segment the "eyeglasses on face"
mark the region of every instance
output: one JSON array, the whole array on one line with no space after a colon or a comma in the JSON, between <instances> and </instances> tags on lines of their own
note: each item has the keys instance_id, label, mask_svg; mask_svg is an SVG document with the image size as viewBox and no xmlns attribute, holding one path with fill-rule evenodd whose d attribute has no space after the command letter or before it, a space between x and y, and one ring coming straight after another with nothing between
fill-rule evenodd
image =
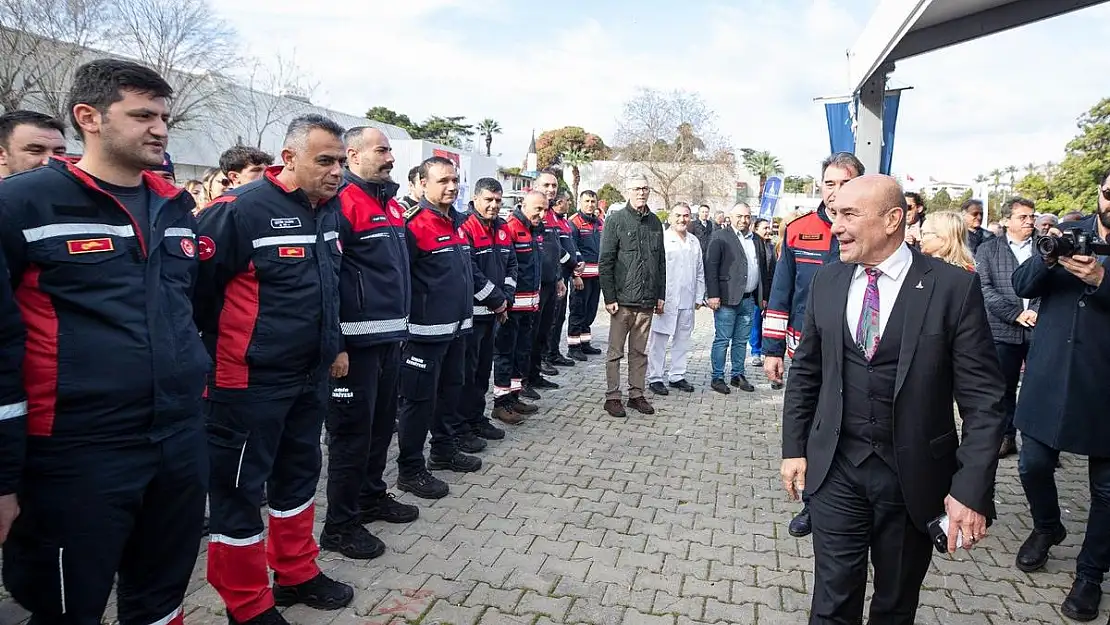
<instances>
[{"instance_id":1,"label":"eyeglasses on face","mask_svg":"<svg viewBox=\"0 0 1110 625\"><path fill-rule=\"evenodd\" d=\"M1101 188L1101 193L1104 199L1110 201L1110 187L1105 187Z\"/></svg>"}]
</instances>

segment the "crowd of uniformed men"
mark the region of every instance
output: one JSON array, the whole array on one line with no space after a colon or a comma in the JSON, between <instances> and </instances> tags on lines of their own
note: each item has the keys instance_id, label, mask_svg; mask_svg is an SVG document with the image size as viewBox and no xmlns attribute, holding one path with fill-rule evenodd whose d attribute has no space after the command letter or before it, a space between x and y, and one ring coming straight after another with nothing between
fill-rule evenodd
<instances>
[{"instance_id":1,"label":"crowd of uniformed men","mask_svg":"<svg viewBox=\"0 0 1110 625\"><path fill-rule=\"evenodd\" d=\"M602 228L593 191L582 192L575 218L567 220L555 172L543 170L520 206L501 219L502 186L490 177L476 181L470 212L455 211L460 179L454 161L429 157L412 174L407 206L397 202L390 140L374 127L345 129L318 114L299 117L290 124L278 166L262 151L237 145L220 159L229 188L202 207L178 185L166 152L171 86L156 72L131 62L105 59L78 68L69 98L70 122L84 145L80 158L66 158L63 122L26 111L0 117L6 147L0 155L0 264L0 360L0 532L4 585L37 625L98 625L118 575L118 615L122 625L181 624L183 601L210 507L207 577L227 605L229 623L285 624L276 607L297 604L336 610L353 600L353 588L322 573L316 561L320 547L364 560L379 556L386 547L363 526L370 521L411 522L419 508L396 501L381 479L394 430L399 444L397 487L427 500L445 497L450 488L429 471L476 472L483 463L473 454L506 434L486 415L515 426L537 411L538 390L558 388L548 377L595 354L590 332L600 297L598 258ZM326 522L318 543L313 536L314 500L321 469L321 428L326 428L329 451ZM558 351L569 299L569 359ZM492 372L494 405L489 413L484 403ZM268 499L268 524L260 515Z\"/></svg>"}]
</instances>

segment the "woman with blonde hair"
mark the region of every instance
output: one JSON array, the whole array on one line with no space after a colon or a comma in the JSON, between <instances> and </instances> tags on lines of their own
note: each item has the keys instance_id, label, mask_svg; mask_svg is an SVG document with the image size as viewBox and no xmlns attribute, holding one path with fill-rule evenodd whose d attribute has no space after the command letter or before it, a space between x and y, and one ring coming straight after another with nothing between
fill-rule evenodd
<instances>
[{"instance_id":1,"label":"woman with blonde hair","mask_svg":"<svg viewBox=\"0 0 1110 625\"><path fill-rule=\"evenodd\" d=\"M967 229L966 223L961 213L950 211L931 213L921 225L921 251L926 254L969 271L975 271L975 261L966 243Z\"/></svg>"}]
</instances>

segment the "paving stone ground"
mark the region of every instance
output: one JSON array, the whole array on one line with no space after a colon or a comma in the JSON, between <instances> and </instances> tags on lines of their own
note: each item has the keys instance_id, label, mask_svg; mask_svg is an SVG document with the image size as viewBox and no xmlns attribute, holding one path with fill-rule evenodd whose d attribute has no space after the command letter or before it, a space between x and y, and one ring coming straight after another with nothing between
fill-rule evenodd
<instances>
[{"instance_id":1,"label":"paving stone ground","mask_svg":"<svg viewBox=\"0 0 1110 625\"><path fill-rule=\"evenodd\" d=\"M811 540L791 538L785 528L798 505L787 502L778 478L782 392L772 391L760 370L747 366L756 393L717 394L708 388L712 316L705 310L698 313L688 376L697 391L652 399L657 413L615 420L601 410L605 382L602 355L552 378L564 387L544 394L540 413L483 452L484 469L472 475L439 474L452 485L449 497L430 503L404 495L399 499L421 505L421 519L409 525L372 524L369 528L388 544L385 556L361 563L324 551L320 563L326 573L356 586L355 602L343 611L325 613L298 606L284 612L295 625L544 625L589 623L593 625L804 624L813 580ZM1086 462L1066 455L1057 480L1069 535L1043 571L1029 576L1013 567L1015 553L1031 527L1013 457L1000 463L997 491L999 519L981 548L952 557L935 555L922 594L917 623L953 625L1068 622L1057 609L1069 589L1087 512ZM203 579L206 562L203 547L185 605L188 625L225 624L221 599ZM0 625L25 622L27 616L0 591ZM322 480L317 496L317 535L321 527L325 500ZM392 461L386 479L392 485L396 470ZM595 337L608 336L604 326L595 328Z\"/></svg>"}]
</instances>

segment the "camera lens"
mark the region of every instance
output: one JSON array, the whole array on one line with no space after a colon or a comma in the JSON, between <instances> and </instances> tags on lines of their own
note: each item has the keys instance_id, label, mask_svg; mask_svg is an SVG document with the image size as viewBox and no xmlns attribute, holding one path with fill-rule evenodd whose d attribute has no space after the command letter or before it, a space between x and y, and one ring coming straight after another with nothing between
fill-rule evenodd
<instances>
[{"instance_id":1,"label":"camera lens","mask_svg":"<svg viewBox=\"0 0 1110 625\"><path fill-rule=\"evenodd\" d=\"M1052 256L1056 254L1058 241L1056 238L1049 236L1042 236L1036 242L1036 246L1039 253L1043 256Z\"/></svg>"}]
</instances>

